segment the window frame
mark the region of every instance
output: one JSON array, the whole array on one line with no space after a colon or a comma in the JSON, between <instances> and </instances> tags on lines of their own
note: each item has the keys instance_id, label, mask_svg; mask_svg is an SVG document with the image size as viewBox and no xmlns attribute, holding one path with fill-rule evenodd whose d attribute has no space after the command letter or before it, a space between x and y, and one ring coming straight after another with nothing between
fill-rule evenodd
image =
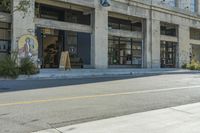
<instances>
[{"instance_id":1,"label":"window frame","mask_svg":"<svg viewBox=\"0 0 200 133\"><path fill-rule=\"evenodd\" d=\"M7 38L10 38L10 39L8 39L0 38L0 41L8 42L7 43L8 47L7 45L7 50L1 50L0 48L0 53L9 53L11 49L11 38L11 33L9 33L9 37ZM6 22L0 22L1 23L9 24L8 25L7 29L6 27L0 27L0 29L5 30L5 32L10 32L11 30L11 24ZM1 45L1 44L0 43L0 45Z\"/></svg>"}]
</instances>

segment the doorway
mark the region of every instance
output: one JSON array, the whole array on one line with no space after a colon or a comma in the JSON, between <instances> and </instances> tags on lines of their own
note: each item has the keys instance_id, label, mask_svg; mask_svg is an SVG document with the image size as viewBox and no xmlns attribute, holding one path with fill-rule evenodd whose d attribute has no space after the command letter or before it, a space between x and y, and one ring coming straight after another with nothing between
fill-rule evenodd
<instances>
[{"instance_id":1,"label":"doorway","mask_svg":"<svg viewBox=\"0 0 200 133\"><path fill-rule=\"evenodd\" d=\"M37 33L39 45L39 57L41 61L41 68L58 68L59 66L60 58L62 50L63 51L69 51L70 59L72 67L73 68L81 68L85 67L90 66L91 60L91 36L89 33L85 33L69 31L58 30L54 29L44 28L37 28Z\"/></svg>"},{"instance_id":2,"label":"doorway","mask_svg":"<svg viewBox=\"0 0 200 133\"><path fill-rule=\"evenodd\" d=\"M160 57L161 55L161 68L175 68L176 66L176 55L177 47L177 43L175 42L161 41L161 50L160 55L161 53Z\"/></svg>"},{"instance_id":3,"label":"doorway","mask_svg":"<svg viewBox=\"0 0 200 133\"><path fill-rule=\"evenodd\" d=\"M43 28L45 29L41 29L41 43L39 43L43 45L40 45L40 58L42 62L41 68L58 68L59 66L59 62L61 54L61 53L63 50L63 44L64 46L63 39L63 32L58 30L50 29L49 29Z\"/></svg>"}]
</instances>

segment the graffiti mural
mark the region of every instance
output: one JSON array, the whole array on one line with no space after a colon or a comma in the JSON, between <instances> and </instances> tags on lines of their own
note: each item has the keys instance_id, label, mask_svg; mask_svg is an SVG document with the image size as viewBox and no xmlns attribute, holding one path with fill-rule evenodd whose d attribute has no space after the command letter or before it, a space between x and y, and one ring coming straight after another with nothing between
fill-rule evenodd
<instances>
[{"instance_id":1,"label":"graffiti mural","mask_svg":"<svg viewBox=\"0 0 200 133\"><path fill-rule=\"evenodd\" d=\"M28 58L26 57L33 59L33 60L37 60L38 56L38 42L36 38L37 37L35 37L32 35L24 35L19 39L18 44L19 54L19 58Z\"/></svg>"}]
</instances>

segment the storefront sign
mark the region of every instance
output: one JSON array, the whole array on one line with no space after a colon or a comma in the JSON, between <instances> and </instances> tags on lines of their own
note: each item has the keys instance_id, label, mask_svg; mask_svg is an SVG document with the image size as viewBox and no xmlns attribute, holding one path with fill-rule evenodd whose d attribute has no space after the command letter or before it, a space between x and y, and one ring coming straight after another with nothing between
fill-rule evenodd
<instances>
[{"instance_id":1,"label":"storefront sign","mask_svg":"<svg viewBox=\"0 0 200 133\"><path fill-rule=\"evenodd\" d=\"M20 38L18 42L19 56L19 58L23 59L21 58L24 58L28 57L35 61L37 60L38 56L38 42L35 36L31 35L24 35L21 37Z\"/></svg>"},{"instance_id":2,"label":"storefront sign","mask_svg":"<svg viewBox=\"0 0 200 133\"><path fill-rule=\"evenodd\" d=\"M56 33L54 33L54 29L44 28L42 32L44 33L42 34L46 34L53 35Z\"/></svg>"},{"instance_id":3,"label":"storefront sign","mask_svg":"<svg viewBox=\"0 0 200 133\"><path fill-rule=\"evenodd\" d=\"M66 70L67 69L71 69L71 65L70 61L69 52L67 51L63 51L61 54L60 63L59 68L62 69Z\"/></svg>"}]
</instances>

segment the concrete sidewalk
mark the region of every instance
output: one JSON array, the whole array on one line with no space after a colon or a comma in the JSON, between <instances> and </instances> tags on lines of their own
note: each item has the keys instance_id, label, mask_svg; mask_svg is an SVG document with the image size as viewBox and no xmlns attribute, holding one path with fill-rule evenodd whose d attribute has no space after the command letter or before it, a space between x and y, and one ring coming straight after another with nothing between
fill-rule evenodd
<instances>
[{"instance_id":1,"label":"concrete sidewalk","mask_svg":"<svg viewBox=\"0 0 200 133\"><path fill-rule=\"evenodd\" d=\"M103 120L96 121L92 122L64 127L55 129L51 129L37 132L35 133L200 133L200 103L197 103L193 104L176 107L174 107L158 110L152 111L130 115L119 117Z\"/></svg>"},{"instance_id":2,"label":"concrete sidewalk","mask_svg":"<svg viewBox=\"0 0 200 133\"><path fill-rule=\"evenodd\" d=\"M19 76L18 80L22 80L31 79L35 80L36 79L56 79L79 78L98 77L109 77L122 75L139 76L144 76L162 74L177 74L196 73L200 73L200 71L195 71L180 69L73 69L69 71L64 71L57 69L41 69L40 73L36 75L29 76L25 76L23 75Z\"/></svg>"}]
</instances>

